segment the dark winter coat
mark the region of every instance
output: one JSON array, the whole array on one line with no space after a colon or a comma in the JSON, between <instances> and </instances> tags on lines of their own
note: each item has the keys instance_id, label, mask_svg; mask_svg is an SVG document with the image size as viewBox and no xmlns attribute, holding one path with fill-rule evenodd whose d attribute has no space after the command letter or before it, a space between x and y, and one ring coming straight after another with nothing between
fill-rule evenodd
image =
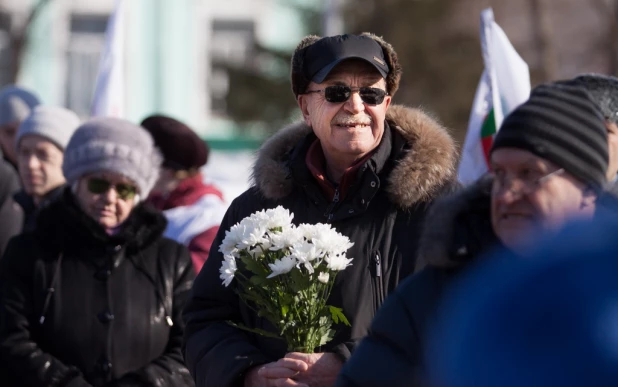
<instances>
[{"instance_id":1,"label":"dark winter coat","mask_svg":"<svg viewBox=\"0 0 618 387\"><path fill-rule=\"evenodd\" d=\"M405 280L393 295L388 298L372 323L368 336L362 341L354 355L345 365L335 387L421 386L425 386L423 357L428 332L439 309L444 295L455 280L476 261L503 247L491 227L490 203L491 180L484 178L460 192L437 202L430 212L422 237L418 260L419 272ZM611 194L605 193L599 197L597 212L618 215L616 200Z\"/></svg>"},{"instance_id":2,"label":"dark winter coat","mask_svg":"<svg viewBox=\"0 0 618 387\"><path fill-rule=\"evenodd\" d=\"M27 194L24 190L20 190L19 192L15 193L13 197L16 203L22 208L24 215L24 219L22 232L29 232L33 231L36 225L36 219L40 211L54 201L61 197L62 193L66 187L64 184L51 190L43 197L39 205L36 204L32 196Z\"/></svg>"},{"instance_id":3,"label":"dark winter coat","mask_svg":"<svg viewBox=\"0 0 618 387\"><path fill-rule=\"evenodd\" d=\"M336 387L422 386L424 341L429 323L436 312L445 289L469 262L498 245L498 241L491 227L490 214L489 181L484 180L436 203L430 212L423 232L418 264L423 269L404 281L393 295L388 298L372 323L368 335L360 344L354 355L344 366L337 382Z\"/></svg>"},{"instance_id":4,"label":"dark winter coat","mask_svg":"<svg viewBox=\"0 0 618 387\"><path fill-rule=\"evenodd\" d=\"M67 188L61 197L40 212L34 232L22 234L11 241L0 266L0 362L12 378L1 385L50 387L57 386L192 386L193 382L182 361L181 344L184 326L180 315L195 275L188 250L183 245L161 237L166 224L162 214L142 205L136 207L118 234L112 236L76 206L74 195Z\"/></svg>"},{"instance_id":5,"label":"dark winter coat","mask_svg":"<svg viewBox=\"0 0 618 387\"><path fill-rule=\"evenodd\" d=\"M370 323L386 296L409 274L413 272L420 230L430 203L453 186L455 153L453 142L444 129L420 111L399 106L390 106L384 136L375 153L358 170L356 181L341 202L329 202L305 164L307 151L316 138L306 124L297 124L282 130L265 144L260 151L254 170L255 186L234 200L225 216L208 260L196 280L191 298L184 312L187 328L185 336L185 361L199 386L242 386L244 375L251 367L282 358L286 352L285 342L246 333L229 325L226 320L242 322L246 326L272 330L271 326L242 303L234 292L233 285L227 288L222 285L218 275L223 256L217 251L226 230L255 211L280 205L293 212L295 223L325 223L330 219L332 226L356 244L346 254L354 258L353 265L337 275L334 289L329 303L342 308L352 325L348 328L338 325L335 339L322 348L321 352L335 352L345 359L349 358L357 343L366 334Z\"/></svg>"},{"instance_id":6,"label":"dark winter coat","mask_svg":"<svg viewBox=\"0 0 618 387\"><path fill-rule=\"evenodd\" d=\"M18 176L13 167L4 160L0 158L0 254L3 253L10 239L21 232L24 219L24 212L14 200L12 195L20 189L20 184Z\"/></svg>"}]
</instances>

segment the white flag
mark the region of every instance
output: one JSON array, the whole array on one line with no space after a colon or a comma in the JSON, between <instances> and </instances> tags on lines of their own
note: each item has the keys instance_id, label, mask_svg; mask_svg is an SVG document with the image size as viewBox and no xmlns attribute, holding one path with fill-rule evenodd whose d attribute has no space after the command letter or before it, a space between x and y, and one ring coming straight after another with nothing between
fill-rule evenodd
<instances>
[{"instance_id":1,"label":"white flag","mask_svg":"<svg viewBox=\"0 0 618 387\"><path fill-rule=\"evenodd\" d=\"M485 69L481 77L475 96L470 116L467 133L458 170L458 179L464 184L472 183L489 170L488 155L493 142L493 138L500 126L504 117L516 107L528 99L531 87L530 82L529 69L527 65L514 49L503 30L495 23L492 9L488 8L481 12L481 45Z\"/></svg>"},{"instance_id":2,"label":"white flag","mask_svg":"<svg viewBox=\"0 0 618 387\"><path fill-rule=\"evenodd\" d=\"M91 116L103 116L123 118L125 114L124 110L125 106L124 96L125 92L124 67L125 37L125 7L124 0L116 0L115 9L108 22L106 33L104 50L101 57L96 83L91 112Z\"/></svg>"}]
</instances>

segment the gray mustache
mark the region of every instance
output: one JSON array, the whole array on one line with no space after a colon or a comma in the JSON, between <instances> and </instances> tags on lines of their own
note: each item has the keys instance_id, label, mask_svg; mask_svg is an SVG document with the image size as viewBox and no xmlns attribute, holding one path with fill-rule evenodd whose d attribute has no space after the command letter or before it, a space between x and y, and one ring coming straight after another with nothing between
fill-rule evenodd
<instances>
[{"instance_id":1,"label":"gray mustache","mask_svg":"<svg viewBox=\"0 0 618 387\"><path fill-rule=\"evenodd\" d=\"M349 125L371 125L372 121L371 117L366 116L364 117L336 117L332 122L333 125L342 125L340 126Z\"/></svg>"}]
</instances>

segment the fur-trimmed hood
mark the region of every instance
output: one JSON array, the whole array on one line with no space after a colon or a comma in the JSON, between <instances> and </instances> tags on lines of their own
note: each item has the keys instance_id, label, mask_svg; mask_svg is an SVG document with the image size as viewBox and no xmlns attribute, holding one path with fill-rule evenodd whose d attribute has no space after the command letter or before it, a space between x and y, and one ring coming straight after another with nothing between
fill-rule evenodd
<instances>
[{"instance_id":1,"label":"fur-trimmed hood","mask_svg":"<svg viewBox=\"0 0 618 387\"><path fill-rule=\"evenodd\" d=\"M477 182L454 194L437 200L428 214L422 234L416 266L416 271L428 265L438 267L451 268L458 267L475 258L483 252L495 246L499 243L491 227L489 190L491 186L491 178L481 178Z\"/></svg>"},{"instance_id":2,"label":"fur-trimmed hood","mask_svg":"<svg viewBox=\"0 0 618 387\"><path fill-rule=\"evenodd\" d=\"M392 104L387 111L386 119L390 127L400 133L408 144L410 150L398 163L390 174L386 189L391 200L402 208L408 208L417 203L431 201L444 191L445 187L454 182L457 153L455 145L447 130L421 110ZM293 182L290 178L291 172L286 159L294 147L313 130L303 122L298 122L284 128L264 143L258 152L252 175L253 182L265 198L275 200L283 198L292 192Z\"/></svg>"}]
</instances>

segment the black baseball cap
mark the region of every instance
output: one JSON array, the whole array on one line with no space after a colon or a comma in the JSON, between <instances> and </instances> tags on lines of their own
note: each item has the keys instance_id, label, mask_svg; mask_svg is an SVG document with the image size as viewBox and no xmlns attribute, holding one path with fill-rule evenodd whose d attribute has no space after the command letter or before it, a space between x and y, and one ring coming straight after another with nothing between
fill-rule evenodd
<instances>
[{"instance_id":1,"label":"black baseball cap","mask_svg":"<svg viewBox=\"0 0 618 387\"><path fill-rule=\"evenodd\" d=\"M371 64L376 68L383 78L387 77L390 70L387 64L382 48L378 42L367 36L346 34L336 36L324 37L308 47L305 53L305 77L318 84L322 83L337 64L347 59L361 59Z\"/></svg>"}]
</instances>

